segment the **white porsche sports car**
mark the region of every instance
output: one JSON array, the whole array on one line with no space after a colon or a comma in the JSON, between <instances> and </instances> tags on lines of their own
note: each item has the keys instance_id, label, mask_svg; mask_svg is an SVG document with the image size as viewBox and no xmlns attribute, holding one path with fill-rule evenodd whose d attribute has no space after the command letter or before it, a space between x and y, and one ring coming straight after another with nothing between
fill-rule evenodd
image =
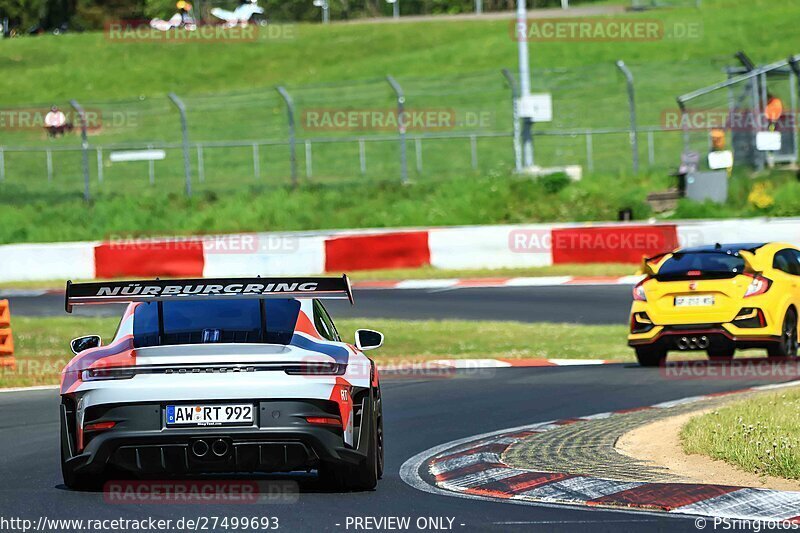
<instances>
[{"instance_id":1,"label":"white porsche sports car","mask_svg":"<svg viewBox=\"0 0 800 533\"><path fill-rule=\"evenodd\" d=\"M362 352L382 346L384 335L372 330L357 330L354 345L342 341L321 299L353 299L348 277L342 277L149 280L143 281L66 284L66 310L81 304L128 303L114 338L104 347L99 336L91 335L72 340L73 358L62 372L60 413L62 470L65 484L72 488L97 488L114 474L175 476L209 473L318 471L321 478L343 489L374 489L383 471L383 437L381 391L375 364Z\"/></svg>"}]
</instances>

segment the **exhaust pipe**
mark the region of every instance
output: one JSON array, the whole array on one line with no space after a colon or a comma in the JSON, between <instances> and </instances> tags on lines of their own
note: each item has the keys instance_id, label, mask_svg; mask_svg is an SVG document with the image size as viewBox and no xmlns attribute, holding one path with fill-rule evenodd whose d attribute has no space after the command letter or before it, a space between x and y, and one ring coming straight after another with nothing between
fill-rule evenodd
<instances>
[{"instance_id":1,"label":"exhaust pipe","mask_svg":"<svg viewBox=\"0 0 800 533\"><path fill-rule=\"evenodd\" d=\"M710 342L707 336L703 336L698 340L697 344L698 348L703 349L707 349L710 343Z\"/></svg>"},{"instance_id":2,"label":"exhaust pipe","mask_svg":"<svg viewBox=\"0 0 800 533\"><path fill-rule=\"evenodd\" d=\"M685 350L688 348L689 344L689 340L686 336L682 337L677 341L677 345L680 350Z\"/></svg>"},{"instance_id":3,"label":"exhaust pipe","mask_svg":"<svg viewBox=\"0 0 800 533\"><path fill-rule=\"evenodd\" d=\"M197 440L192 444L191 449L193 455L199 458L205 456L209 451L209 445L203 440Z\"/></svg>"},{"instance_id":4,"label":"exhaust pipe","mask_svg":"<svg viewBox=\"0 0 800 533\"><path fill-rule=\"evenodd\" d=\"M229 450L229 447L227 442L221 439L217 439L212 445L211 449L214 455L218 457L223 457L227 455Z\"/></svg>"}]
</instances>

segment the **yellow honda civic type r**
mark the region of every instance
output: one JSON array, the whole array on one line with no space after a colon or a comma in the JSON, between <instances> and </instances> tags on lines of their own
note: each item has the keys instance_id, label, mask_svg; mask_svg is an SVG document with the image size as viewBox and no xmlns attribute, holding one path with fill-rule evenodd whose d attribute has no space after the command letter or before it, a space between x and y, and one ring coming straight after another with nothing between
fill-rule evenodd
<instances>
[{"instance_id":1,"label":"yellow honda civic type r","mask_svg":"<svg viewBox=\"0 0 800 533\"><path fill-rule=\"evenodd\" d=\"M721 244L681 249L645 260L642 265L646 277L634 287L628 342L635 350L638 361L643 366L657 366L665 360L668 351L706 351L710 359L731 359L736 349L753 348L766 348L770 357L796 357L798 350L798 313L800 309L800 249L787 243L745 243L741 244Z\"/></svg>"}]
</instances>

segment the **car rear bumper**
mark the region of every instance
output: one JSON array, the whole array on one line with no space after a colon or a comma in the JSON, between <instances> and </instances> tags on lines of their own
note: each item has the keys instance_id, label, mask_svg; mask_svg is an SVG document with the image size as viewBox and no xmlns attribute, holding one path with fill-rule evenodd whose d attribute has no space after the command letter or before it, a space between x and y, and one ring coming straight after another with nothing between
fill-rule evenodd
<instances>
[{"instance_id":1,"label":"car rear bumper","mask_svg":"<svg viewBox=\"0 0 800 533\"><path fill-rule=\"evenodd\" d=\"M649 346L671 350L689 351L734 348L738 349L759 348L764 348L780 342L780 336L767 333L757 330L745 333L729 331L730 325L724 324L703 324L705 325L655 326L650 332L628 335L628 345L632 347L641 346Z\"/></svg>"},{"instance_id":2,"label":"car rear bumper","mask_svg":"<svg viewBox=\"0 0 800 533\"><path fill-rule=\"evenodd\" d=\"M355 446L345 444L341 427L312 425L306 421L307 417L327 417L336 416L325 402L310 400L255 400L257 416L253 425L244 427L186 428L166 428L164 422L162 404L123 404L103 406L85 414L90 421L116 421L114 429L85 435L85 447L78 452L76 442L75 423L65 405L61 405L62 451L66 468L79 473L98 473L110 467L137 474L154 475L174 475L225 472L281 472L314 469L322 462L357 464L366 458L366 439L355 440ZM357 420L359 433L372 422L371 398L366 394ZM202 441L210 448L203 455L196 452L204 447L197 442ZM214 453L212 447L216 442L218 453Z\"/></svg>"}]
</instances>

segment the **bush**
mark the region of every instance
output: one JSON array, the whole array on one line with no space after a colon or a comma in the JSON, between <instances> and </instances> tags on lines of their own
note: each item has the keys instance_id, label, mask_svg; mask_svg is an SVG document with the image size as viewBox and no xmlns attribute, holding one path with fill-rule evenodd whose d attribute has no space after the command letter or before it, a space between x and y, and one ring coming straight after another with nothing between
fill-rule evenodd
<instances>
[{"instance_id":1,"label":"bush","mask_svg":"<svg viewBox=\"0 0 800 533\"><path fill-rule=\"evenodd\" d=\"M550 174L539 177L538 180L546 192L550 194L554 194L559 192L570 184L571 180L567 174L563 172L559 172Z\"/></svg>"}]
</instances>

